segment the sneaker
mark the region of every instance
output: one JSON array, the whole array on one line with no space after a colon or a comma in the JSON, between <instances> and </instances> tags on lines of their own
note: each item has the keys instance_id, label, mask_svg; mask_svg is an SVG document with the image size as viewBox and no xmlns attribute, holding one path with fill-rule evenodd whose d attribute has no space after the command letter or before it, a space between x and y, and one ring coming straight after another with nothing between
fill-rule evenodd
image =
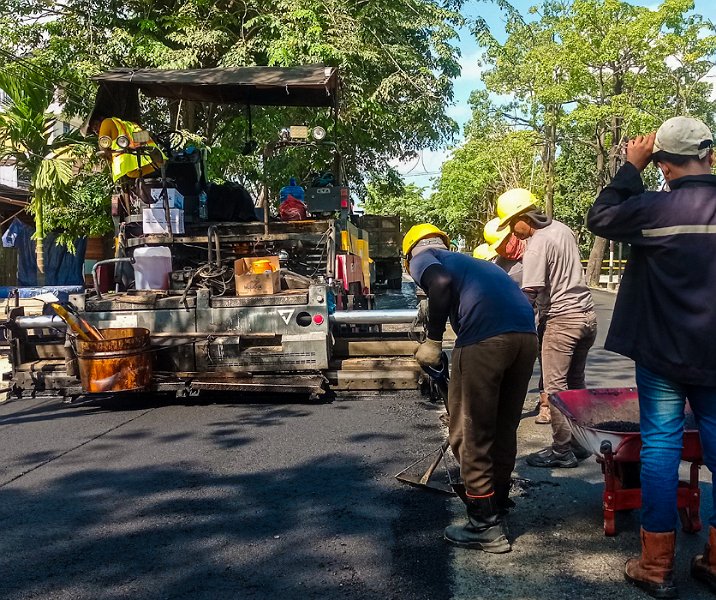
<instances>
[{"instance_id":1,"label":"sneaker","mask_svg":"<svg viewBox=\"0 0 716 600\"><path fill-rule=\"evenodd\" d=\"M551 424L551 415L549 406L541 406L540 404L538 414L535 419L535 424Z\"/></svg>"},{"instance_id":2,"label":"sneaker","mask_svg":"<svg viewBox=\"0 0 716 600\"><path fill-rule=\"evenodd\" d=\"M578 461L575 455L571 450L561 453L556 451L550 446L538 452L528 455L526 459L527 464L534 467L553 468L572 468L578 466Z\"/></svg>"}]
</instances>

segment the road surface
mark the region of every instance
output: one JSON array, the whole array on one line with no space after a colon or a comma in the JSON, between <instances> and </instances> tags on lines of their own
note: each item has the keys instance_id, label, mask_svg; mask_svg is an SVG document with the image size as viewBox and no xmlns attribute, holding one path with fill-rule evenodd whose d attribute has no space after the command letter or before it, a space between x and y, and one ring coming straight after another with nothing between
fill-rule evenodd
<instances>
[{"instance_id":1,"label":"road surface","mask_svg":"<svg viewBox=\"0 0 716 600\"><path fill-rule=\"evenodd\" d=\"M399 470L441 443L445 434L439 419L442 410L414 392L337 399L329 405L293 404L288 397L248 401L238 398L212 398L171 403L150 398L123 405L103 403L68 406L56 400L19 400L0 405L0 597L7 599L262 599L267 598L388 599L599 599L614 596L629 600L646 597L621 583L623 560L637 549L638 514L621 520L622 534L606 539L601 532L601 473L592 458L578 468L551 473L525 466L524 455L547 444L549 428L533 424L534 390L526 401L520 436L517 476L531 480L516 492L517 507L510 519L515 551L499 556L449 548L442 540L443 527L464 517L459 500L401 485L393 477ZM596 348L589 362L588 382L592 387L633 383L630 363ZM683 598L708 598L707 592L686 580L687 561L703 542L704 534L678 537ZM614 297L598 292L601 343ZM704 509L710 505L710 483L704 483Z\"/></svg>"}]
</instances>

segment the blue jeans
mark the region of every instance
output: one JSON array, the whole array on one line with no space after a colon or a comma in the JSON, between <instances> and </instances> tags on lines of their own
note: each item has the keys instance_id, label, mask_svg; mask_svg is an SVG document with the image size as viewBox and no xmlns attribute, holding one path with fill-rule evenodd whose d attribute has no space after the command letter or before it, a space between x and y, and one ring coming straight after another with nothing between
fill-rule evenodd
<instances>
[{"instance_id":1,"label":"blue jeans","mask_svg":"<svg viewBox=\"0 0 716 600\"><path fill-rule=\"evenodd\" d=\"M712 474L716 473L716 387L684 385L657 374L636 364L636 379L639 395L642 446L641 455L641 478L642 500L641 523L645 530L651 532L670 532L676 529L678 518L677 506L678 472L682 453L685 399L689 400L700 433L704 462ZM716 514L712 513L708 523L716 528ZM716 504L716 487L712 487L715 508Z\"/></svg>"}]
</instances>

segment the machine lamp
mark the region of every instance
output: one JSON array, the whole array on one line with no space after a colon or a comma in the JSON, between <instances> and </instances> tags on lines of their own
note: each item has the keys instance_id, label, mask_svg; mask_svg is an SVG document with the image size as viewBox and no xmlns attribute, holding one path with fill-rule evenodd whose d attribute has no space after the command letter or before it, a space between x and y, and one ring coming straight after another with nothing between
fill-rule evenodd
<instances>
[{"instance_id":1,"label":"machine lamp","mask_svg":"<svg viewBox=\"0 0 716 600\"><path fill-rule=\"evenodd\" d=\"M303 140L307 139L309 135L309 131L307 126L291 126L289 130L290 134L290 138L294 140Z\"/></svg>"},{"instance_id":2,"label":"machine lamp","mask_svg":"<svg viewBox=\"0 0 716 600\"><path fill-rule=\"evenodd\" d=\"M111 136L104 135L98 138L98 147L103 150L107 150L111 148L111 145L112 141L110 137Z\"/></svg>"},{"instance_id":3,"label":"machine lamp","mask_svg":"<svg viewBox=\"0 0 716 600\"><path fill-rule=\"evenodd\" d=\"M127 149L130 145L130 140L126 135L121 135L116 138L116 140L117 146L122 149Z\"/></svg>"},{"instance_id":4,"label":"machine lamp","mask_svg":"<svg viewBox=\"0 0 716 600\"><path fill-rule=\"evenodd\" d=\"M317 141L321 141L325 139L326 137L326 131L323 127L319 126L313 128L312 133L312 137Z\"/></svg>"},{"instance_id":5,"label":"machine lamp","mask_svg":"<svg viewBox=\"0 0 716 600\"><path fill-rule=\"evenodd\" d=\"M319 314L315 314L313 317L313 320L316 325L321 325L324 323L324 319L323 315Z\"/></svg>"}]
</instances>

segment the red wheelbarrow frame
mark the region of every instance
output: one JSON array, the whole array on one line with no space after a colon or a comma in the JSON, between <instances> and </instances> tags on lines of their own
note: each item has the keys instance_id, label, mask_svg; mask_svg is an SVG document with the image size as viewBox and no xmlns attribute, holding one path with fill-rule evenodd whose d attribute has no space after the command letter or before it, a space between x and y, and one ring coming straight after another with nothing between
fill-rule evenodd
<instances>
[{"instance_id":1,"label":"red wheelbarrow frame","mask_svg":"<svg viewBox=\"0 0 716 600\"><path fill-rule=\"evenodd\" d=\"M601 466L605 484L603 495L604 533L609 536L616 535L615 512L641 508L642 502L640 485L636 473L639 467L642 442L640 432L622 432L605 430L592 425L616 417L633 421L639 421L638 400L638 391L632 387L569 390L549 395L553 405L565 415L577 440L597 455L597 461ZM690 473L688 481L680 481L677 493L677 506L684 531L692 533L700 531L702 526L699 514L700 501L699 478L699 467L703 464L701 444L698 431L690 429L684 431L682 454L682 460L690 464Z\"/></svg>"},{"instance_id":2,"label":"red wheelbarrow frame","mask_svg":"<svg viewBox=\"0 0 716 600\"><path fill-rule=\"evenodd\" d=\"M608 536L616 536L616 512L642 508L641 488L623 488L622 474L622 464L639 464L642 443L640 433L626 435L614 451L609 442L602 443L601 456L596 457L601 466L605 482L603 497L604 533ZM683 530L689 533L695 533L703 529L699 513L700 505L699 468L702 463L702 451L698 431L684 431L682 460L691 464L689 481L680 480L677 495L677 506Z\"/></svg>"}]
</instances>

